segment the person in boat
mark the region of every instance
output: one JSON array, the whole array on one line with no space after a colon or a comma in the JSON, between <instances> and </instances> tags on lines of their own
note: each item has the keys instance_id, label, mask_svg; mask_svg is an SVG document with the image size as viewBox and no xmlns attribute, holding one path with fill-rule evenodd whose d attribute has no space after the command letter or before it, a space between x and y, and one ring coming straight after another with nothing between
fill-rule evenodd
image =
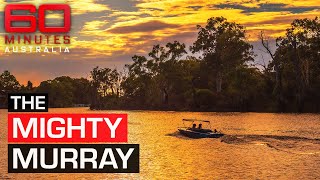
<instances>
[{"instance_id":1,"label":"person in boat","mask_svg":"<svg viewBox=\"0 0 320 180\"><path fill-rule=\"evenodd\" d=\"M196 124L193 124L192 127L192 129L196 129Z\"/></svg>"},{"instance_id":2,"label":"person in boat","mask_svg":"<svg viewBox=\"0 0 320 180\"><path fill-rule=\"evenodd\" d=\"M200 123L198 127L198 129L202 129L202 124Z\"/></svg>"},{"instance_id":3,"label":"person in boat","mask_svg":"<svg viewBox=\"0 0 320 180\"><path fill-rule=\"evenodd\" d=\"M217 129L213 129L215 130L212 132L217 133L218 132Z\"/></svg>"}]
</instances>

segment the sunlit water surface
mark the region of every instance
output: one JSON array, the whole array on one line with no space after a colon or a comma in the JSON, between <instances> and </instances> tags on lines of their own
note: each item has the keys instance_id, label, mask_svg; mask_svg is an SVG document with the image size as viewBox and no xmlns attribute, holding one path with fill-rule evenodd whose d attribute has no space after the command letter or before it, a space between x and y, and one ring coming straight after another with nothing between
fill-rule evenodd
<instances>
[{"instance_id":1,"label":"sunlit water surface","mask_svg":"<svg viewBox=\"0 0 320 180\"><path fill-rule=\"evenodd\" d=\"M95 111L94 113L129 113L129 143L140 144L140 174L19 174L7 174L7 111L0 109L0 159L0 179L125 179L320 179L320 114L279 114L257 113L229 113L173 112L139 111ZM213 127L226 133L225 137L218 139L191 139L183 137L176 132L178 127L183 125L181 118L193 118L210 120ZM51 109L49 113L92 113L94 112L84 108L72 108L68 109Z\"/></svg>"}]
</instances>

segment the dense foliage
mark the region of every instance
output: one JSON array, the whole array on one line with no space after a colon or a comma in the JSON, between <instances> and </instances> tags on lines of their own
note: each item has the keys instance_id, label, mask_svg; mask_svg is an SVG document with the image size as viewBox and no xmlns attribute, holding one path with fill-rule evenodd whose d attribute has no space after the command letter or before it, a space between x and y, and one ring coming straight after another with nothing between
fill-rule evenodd
<instances>
[{"instance_id":1,"label":"dense foliage","mask_svg":"<svg viewBox=\"0 0 320 180\"><path fill-rule=\"evenodd\" d=\"M68 77L59 77L53 80L44 81L37 87L33 87L32 83L28 82L27 86L21 86L12 74L6 71L0 76L0 92L46 92L50 94L50 107L68 107L77 104L91 104L92 109L141 109L174 110L209 111L253 111L276 112L320 112L320 22L319 18L295 20L287 30L285 36L277 38L276 43L277 48L274 53L271 49L268 40L262 31L260 39L262 44L271 57L270 63L259 69L254 64L253 46L247 41L245 28L222 17L208 19L206 27L198 26L198 37L190 49L193 55L188 54L188 50L185 44L177 41L168 43L164 46L154 45L147 57L136 55L132 57L133 62L125 66L126 72L120 72L116 69L102 68L97 67L92 70L90 79L75 79Z\"/></svg>"}]
</instances>

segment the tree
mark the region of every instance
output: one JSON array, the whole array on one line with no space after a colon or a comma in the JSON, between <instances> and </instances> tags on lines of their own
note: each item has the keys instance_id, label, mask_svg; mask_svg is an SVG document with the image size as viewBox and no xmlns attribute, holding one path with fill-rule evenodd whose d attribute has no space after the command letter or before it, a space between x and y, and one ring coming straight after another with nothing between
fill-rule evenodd
<instances>
[{"instance_id":1,"label":"tree","mask_svg":"<svg viewBox=\"0 0 320 180\"><path fill-rule=\"evenodd\" d=\"M33 92L34 89L33 84L31 81L28 81L26 86L24 85L21 86L20 91L21 92L25 93L29 93Z\"/></svg>"},{"instance_id":2,"label":"tree","mask_svg":"<svg viewBox=\"0 0 320 180\"><path fill-rule=\"evenodd\" d=\"M199 30L197 39L194 43L190 48L193 53L201 52L204 57L205 62L207 67L212 76L215 77L216 83L216 90L219 94L222 90L223 77L230 71L235 70L237 66L242 65L249 61L253 60L252 46L246 41L245 36L245 32L244 27L240 25L233 22L228 22L226 18L220 17L215 17L209 19L205 27L198 25L197 28Z\"/></svg>"},{"instance_id":3,"label":"tree","mask_svg":"<svg viewBox=\"0 0 320 180\"><path fill-rule=\"evenodd\" d=\"M26 90L32 91L33 89L33 83L30 81L28 81L27 84L26 88L28 89Z\"/></svg>"},{"instance_id":4,"label":"tree","mask_svg":"<svg viewBox=\"0 0 320 180\"><path fill-rule=\"evenodd\" d=\"M274 70L275 74L275 84L273 92L274 92L276 99L277 105L276 109L280 112L284 112L286 108L285 107L285 101L284 97L283 90L282 73L283 69L281 65L282 64L281 60L283 60L283 57L279 58L280 55L281 57L281 51L279 47L277 52L272 52L269 42L269 40L266 36L262 30L259 37L261 41L261 43L262 45L271 58L271 62L269 63L268 67L265 67L267 71L264 73L268 75L270 74L270 69Z\"/></svg>"},{"instance_id":5,"label":"tree","mask_svg":"<svg viewBox=\"0 0 320 180\"><path fill-rule=\"evenodd\" d=\"M103 68L95 67L91 72L91 80L92 84L95 89L96 93L100 94L103 97L110 95L110 91L111 93L111 95L116 95L116 92L120 90L118 90L120 82L120 75L116 69L112 70L109 68Z\"/></svg>"},{"instance_id":6,"label":"tree","mask_svg":"<svg viewBox=\"0 0 320 180\"><path fill-rule=\"evenodd\" d=\"M91 94L90 96L91 85L89 80L84 78L80 78L78 79L73 79L72 83L73 89L73 103L76 104L90 104L91 102Z\"/></svg>"},{"instance_id":7,"label":"tree","mask_svg":"<svg viewBox=\"0 0 320 180\"><path fill-rule=\"evenodd\" d=\"M0 76L0 90L8 93L9 92L15 92L19 90L21 86L15 77L16 76L14 76L8 71L4 71Z\"/></svg>"},{"instance_id":8,"label":"tree","mask_svg":"<svg viewBox=\"0 0 320 180\"><path fill-rule=\"evenodd\" d=\"M58 77L53 80L49 80L41 82L39 86L40 87L37 87L35 91L41 93L48 93L49 95L49 106L52 107L56 107L60 108L65 107L72 107L74 104L73 99L74 101L74 94L73 79L69 77L65 76L61 76L63 77Z\"/></svg>"},{"instance_id":9,"label":"tree","mask_svg":"<svg viewBox=\"0 0 320 180\"><path fill-rule=\"evenodd\" d=\"M154 68L153 68L156 72L156 79L157 83L163 94L163 104L166 106L170 105L169 104L169 97L174 86L174 83L178 83L175 78L179 77L178 71L180 64L178 63L180 59L183 55L187 53L185 49L185 44L181 43L177 41L172 42L174 43L167 43L166 48L162 47L158 45L154 46L153 50L149 53L149 56L154 59L150 59L154 62Z\"/></svg>"},{"instance_id":10,"label":"tree","mask_svg":"<svg viewBox=\"0 0 320 180\"><path fill-rule=\"evenodd\" d=\"M158 45L153 46L152 50L149 54L150 60L143 56L132 56L133 64L126 66L128 70L128 76L126 80L122 85L124 90L130 97L134 97L137 99L144 99L148 102L154 106L161 106L168 107L169 103L170 95L173 95L174 87L175 85L181 83L176 80L179 78L179 70L181 66L180 60L183 55L187 53L185 49L185 44L176 41L172 43L167 43L165 47Z\"/></svg>"},{"instance_id":11,"label":"tree","mask_svg":"<svg viewBox=\"0 0 320 180\"><path fill-rule=\"evenodd\" d=\"M290 28L288 28L284 37L279 37L277 40L277 44L278 48L276 52L276 60L283 62L284 73L288 85L286 86L292 90L296 90L294 94L297 111L302 112L305 105L306 99L309 95L308 94L316 95L315 88L319 82L320 65L319 61L320 57L319 48L320 50L320 22L318 17L312 20L310 19L298 19L293 21ZM292 77L294 77L294 81L291 81Z\"/></svg>"},{"instance_id":12,"label":"tree","mask_svg":"<svg viewBox=\"0 0 320 180\"><path fill-rule=\"evenodd\" d=\"M115 69L113 70L109 68L102 68L96 67L89 73L91 74L90 79L91 77L91 93L93 101L92 102L92 107L99 108L103 103L102 104L102 99L109 96L114 96L119 97L121 88L120 86L122 79L122 77L120 77L120 73Z\"/></svg>"},{"instance_id":13,"label":"tree","mask_svg":"<svg viewBox=\"0 0 320 180\"><path fill-rule=\"evenodd\" d=\"M177 41L172 42L174 43L167 43L166 48L168 49L167 54L167 58L168 56L169 60L176 61L174 60L179 60L183 55L187 54L186 50L185 49L186 47L184 43L181 43Z\"/></svg>"}]
</instances>

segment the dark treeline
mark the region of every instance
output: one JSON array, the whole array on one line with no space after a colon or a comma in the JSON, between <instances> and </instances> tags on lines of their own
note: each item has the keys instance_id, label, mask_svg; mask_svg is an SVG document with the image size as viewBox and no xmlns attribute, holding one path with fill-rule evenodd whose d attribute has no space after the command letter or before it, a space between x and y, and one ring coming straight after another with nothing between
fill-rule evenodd
<instances>
[{"instance_id":1,"label":"dark treeline","mask_svg":"<svg viewBox=\"0 0 320 180\"><path fill-rule=\"evenodd\" d=\"M164 110L213 111L235 111L282 112L320 112L320 18L294 20L284 36L276 39L276 50L272 51L267 36L261 31L260 38L261 43L271 60L268 64L262 65L258 68L254 61L253 46L247 41L245 28L233 22L229 22L223 17L209 18L206 26L197 26L198 36L192 46L188 47L183 43L177 41L168 43L164 46L155 45L147 56L132 56L133 63L126 65L122 72L115 69L95 67L90 73L90 79L76 79L65 76L42 82L38 87L34 87L30 81L26 86L21 86L14 76L6 70L0 77L0 93L13 92L45 92L49 93L51 107L69 107L78 104L91 104L91 109L141 109Z\"/></svg>"}]
</instances>

